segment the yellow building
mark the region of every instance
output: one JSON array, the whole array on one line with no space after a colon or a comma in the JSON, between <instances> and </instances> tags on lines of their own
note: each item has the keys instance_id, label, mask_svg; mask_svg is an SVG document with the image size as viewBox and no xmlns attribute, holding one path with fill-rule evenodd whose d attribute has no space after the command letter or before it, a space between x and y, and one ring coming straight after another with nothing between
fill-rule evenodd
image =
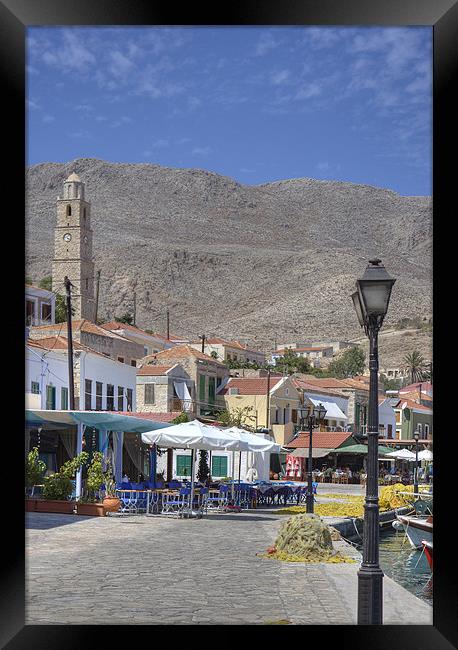
<instances>
[{"instance_id":1,"label":"yellow building","mask_svg":"<svg viewBox=\"0 0 458 650\"><path fill-rule=\"evenodd\" d=\"M277 443L284 445L292 439L294 431L294 427L298 422L297 410L301 402L300 394L294 385L290 377L276 375L271 377L268 385L268 377L244 378L230 378L227 382L218 392L218 401L221 407L231 412L249 407L250 411L246 416L243 424L257 428L270 428Z\"/></svg>"}]
</instances>

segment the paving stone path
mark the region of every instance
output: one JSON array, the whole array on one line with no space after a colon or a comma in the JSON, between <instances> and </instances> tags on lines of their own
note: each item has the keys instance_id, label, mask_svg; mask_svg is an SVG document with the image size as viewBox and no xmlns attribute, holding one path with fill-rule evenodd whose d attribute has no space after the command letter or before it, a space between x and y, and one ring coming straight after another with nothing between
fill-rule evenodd
<instances>
[{"instance_id":1,"label":"paving stone path","mask_svg":"<svg viewBox=\"0 0 458 650\"><path fill-rule=\"evenodd\" d=\"M345 597L346 576L354 582L358 564L335 565L284 563L255 556L271 545L284 518L269 511L252 511L239 514L212 514L201 520L181 520L173 518L137 516L100 518L27 512L26 551L26 624L263 624L284 621L307 624L351 624L356 622L354 598Z\"/></svg>"}]
</instances>

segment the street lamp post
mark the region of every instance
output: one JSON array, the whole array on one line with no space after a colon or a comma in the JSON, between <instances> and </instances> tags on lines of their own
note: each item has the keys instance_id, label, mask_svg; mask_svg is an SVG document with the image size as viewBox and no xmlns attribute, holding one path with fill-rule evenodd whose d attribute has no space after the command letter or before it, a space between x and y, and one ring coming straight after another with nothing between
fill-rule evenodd
<instances>
[{"instance_id":1,"label":"street lamp post","mask_svg":"<svg viewBox=\"0 0 458 650\"><path fill-rule=\"evenodd\" d=\"M418 484L418 452L419 446L418 442L420 437L418 431L415 431L414 436L413 436L416 444L416 448L415 452L416 454L415 465L414 486L414 491L415 495L419 491Z\"/></svg>"},{"instance_id":2,"label":"street lamp post","mask_svg":"<svg viewBox=\"0 0 458 650\"><path fill-rule=\"evenodd\" d=\"M379 565L379 514L378 491L378 437L379 433L378 412L378 334L388 309L391 291L396 280L389 275L379 259L372 259L369 263L362 277L356 281L356 291L351 295L359 322L369 339L369 364L370 376L367 437L368 441L366 492L364 510L363 557L358 574L358 612L357 621L358 625L382 624L383 596L383 573Z\"/></svg>"},{"instance_id":3,"label":"street lamp post","mask_svg":"<svg viewBox=\"0 0 458 650\"><path fill-rule=\"evenodd\" d=\"M320 423L324 418L326 414L326 409L321 403L316 406L310 407L303 407L299 409L299 413L301 424L306 423L309 431L309 450L308 461L307 484L306 511L308 513L314 513L314 503L312 473L312 468L313 444L312 440L313 432L313 428L318 427Z\"/></svg>"}]
</instances>

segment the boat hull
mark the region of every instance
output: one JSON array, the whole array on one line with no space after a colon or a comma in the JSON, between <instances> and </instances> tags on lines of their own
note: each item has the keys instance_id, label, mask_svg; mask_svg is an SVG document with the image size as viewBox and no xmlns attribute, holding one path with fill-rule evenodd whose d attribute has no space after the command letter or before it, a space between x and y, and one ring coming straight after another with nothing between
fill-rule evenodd
<instances>
[{"instance_id":1,"label":"boat hull","mask_svg":"<svg viewBox=\"0 0 458 650\"><path fill-rule=\"evenodd\" d=\"M421 518L409 516L404 516L398 515L397 518L403 526L410 544L413 548L422 549L422 541L433 542L433 522L429 521L430 517L426 518Z\"/></svg>"},{"instance_id":2,"label":"boat hull","mask_svg":"<svg viewBox=\"0 0 458 650\"><path fill-rule=\"evenodd\" d=\"M433 571L433 544L432 542L428 542L425 540L423 540L422 543L431 571Z\"/></svg>"}]
</instances>

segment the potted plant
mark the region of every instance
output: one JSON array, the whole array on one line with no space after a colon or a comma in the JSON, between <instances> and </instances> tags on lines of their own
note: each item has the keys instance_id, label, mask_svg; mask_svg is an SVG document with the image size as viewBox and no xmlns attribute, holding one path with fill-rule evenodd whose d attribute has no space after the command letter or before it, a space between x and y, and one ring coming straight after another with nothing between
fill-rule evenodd
<instances>
[{"instance_id":1,"label":"potted plant","mask_svg":"<svg viewBox=\"0 0 458 650\"><path fill-rule=\"evenodd\" d=\"M75 501L70 499L73 489L73 485L72 480L79 469L87 462L88 456L88 452L82 452L81 454L63 464L59 471L45 478L43 488L43 499L36 501L36 510L42 512L48 512L69 514L73 514L75 506Z\"/></svg>"},{"instance_id":2,"label":"potted plant","mask_svg":"<svg viewBox=\"0 0 458 650\"><path fill-rule=\"evenodd\" d=\"M46 470L46 465L43 461L39 459L39 454L38 447L34 447L28 454L26 459L25 474L26 502L26 511L36 511L36 503L37 499L33 497L34 491L34 487L38 485L42 485L43 477Z\"/></svg>"},{"instance_id":3,"label":"potted plant","mask_svg":"<svg viewBox=\"0 0 458 650\"><path fill-rule=\"evenodd\" d=\"M101 452L94 452L90 463L87 470L86 488L83 497L76 503L77 515L101 516L105 516L104 506L100 499L100 492L105 480L103 469L103 456Z\"/></svg>"},{"instance_id":4,"label":"potted plant","mask_svg":"<svg viewBox=\"0 0 458 650\"><path fill-rule=\"evenodd\" d=\"M105 472L103 472L104 477L105 491L105 496L102 503L104 508L105 514L108 512L118 512L120 508L121 503L120 499L116 495L116 483L113 477L112 467L110 460L107 460Z\"/></svg>"}]
</instances>

